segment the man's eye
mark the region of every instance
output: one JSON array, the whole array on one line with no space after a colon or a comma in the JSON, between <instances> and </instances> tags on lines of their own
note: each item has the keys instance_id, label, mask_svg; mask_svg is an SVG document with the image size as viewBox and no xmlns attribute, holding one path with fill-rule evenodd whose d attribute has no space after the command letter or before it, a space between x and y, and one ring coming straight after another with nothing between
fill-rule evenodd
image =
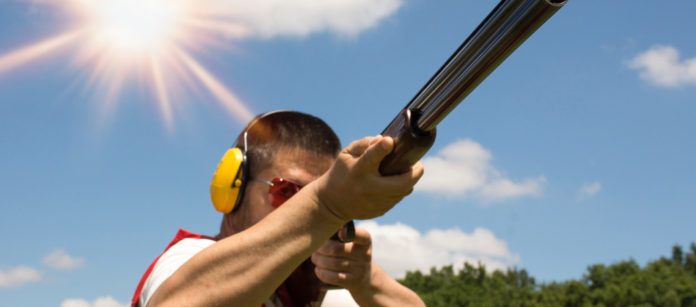
<instances>
[{"instance_id":1,"label":"man's eye","mask_svg":"<svg viewBox=\"0 0 696 307\"><path fill-rule=\"evenodd\" d=\"M279 187L278 193L284 196L285 197L289 198L290 197L294 194L294 190L292 188L288 187L281 187L280 189Z\"/></svg>"}]
</instances>

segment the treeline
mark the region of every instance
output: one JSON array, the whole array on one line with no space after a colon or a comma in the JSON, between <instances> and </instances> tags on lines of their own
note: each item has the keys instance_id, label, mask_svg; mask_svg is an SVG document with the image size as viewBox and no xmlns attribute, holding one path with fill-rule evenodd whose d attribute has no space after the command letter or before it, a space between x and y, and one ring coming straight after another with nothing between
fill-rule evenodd
<instances>
[{"instance_id":1,"label":"treeline","mask_svg":"<svg viewBox=\"0 0 696 307\"><path fill-rule=\"evenodd\" d=\"M448 306L696 306L696 244L692 243L689 251L685 254L681 246L674 246L670 258L663 257L641 268L634 260L623 261L611 265L597 264L589 266L581 279L539 284L523 269L511 268L504 272L500 271L487 272L483 265L476 266L466 263L462 269L455 273L452 266L446 266L440 269L432 268L428 274L424 274L419 271L408 273L400 282L418 293L429 307Z\"/></svg>"}]
</instances>

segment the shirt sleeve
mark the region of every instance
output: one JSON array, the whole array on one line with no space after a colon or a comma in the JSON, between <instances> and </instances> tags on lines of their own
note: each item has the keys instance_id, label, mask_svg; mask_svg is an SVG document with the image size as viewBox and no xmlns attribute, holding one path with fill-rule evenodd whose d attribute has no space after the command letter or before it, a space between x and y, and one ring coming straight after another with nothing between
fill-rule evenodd
<instances>
[{"instance_id":1,"label":"shirt sleeve","mask_svg":"<svg viewBox=\"0 0 696 307\"><path fill-rule=\"evenodd\" d=\"M139 300L139 305L145 307L152 296L161 284L193 256L207 247L215 243L215 241L207 239L200 239L188 238L182 240L171 247L159 258L151 273L144 284Z\"/></svg>"}]
</instances>

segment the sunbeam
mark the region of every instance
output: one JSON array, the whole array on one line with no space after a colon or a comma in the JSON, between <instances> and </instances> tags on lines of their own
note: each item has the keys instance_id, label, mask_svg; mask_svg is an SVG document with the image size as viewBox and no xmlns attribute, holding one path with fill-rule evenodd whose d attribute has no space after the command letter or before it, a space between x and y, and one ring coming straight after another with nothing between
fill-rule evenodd
<instances>
[{"instance_id":1,"label":"sunbeam","mask_svg":"<svg viewBox=\"0 0 696 307\"><path fill-rule=\"evenodd\" d=\"M178 50L177 54L198 79L223 105L228 111L234 114L239 114L247 118L251 118L253 116L240 99L230 91L207 70L192 57L180 50Z\"/></svg>"},{"instance_id":2,"label":"sunbeam","mask_svg":"<svg viewBox=\"0 0 696 307\"><path fill-rule=\"evenodd\" d=\"M153 80L161 110L166 124L168 128L172 129L173 123L172 113L171 108L171 104L164 79L163 78L161 69L160 64L158 60L153 59L151 62L152 68Z\"/></svg>"},{"instance_id":3,"label":"sunbeam","mask_svg":"<svg viewBox=\"0 0 696 307\"><path fill-rule=\"evenodd\" d=\"M227 38L243 36L243 28L221 21L211 10L198 8L198 2L191 0L70 0L62 1L44 0L35 1L35 5L52 6L71 20L71 29L47 39L27 45L0 55L0 75L32 63L37 59L55 55L60 51L69 50L73 58L73 66L84 78L85 87L97 96L105 114L112 114L119 101L119 95L130 80L147 87L155 100L165 126L170 131L174 129L174 105L178 103L170 92L179 83L202 86L227 111L242 122L247 121L254 115L245 104L213 74L202 66L189 50L226 46Z\"/></svg>"},{"instance_id":4,"label":"sunbeam","mask_svg":"<svg viewBox=\"0 0 696 307\"><path fill-rule=\"evenodd\" d=\"M39 57L45 56L73 42L79 38L79 32L72 32L59 35L10 52L0 56L0 74L16 68Z\"/></svg>"}]
</instances>

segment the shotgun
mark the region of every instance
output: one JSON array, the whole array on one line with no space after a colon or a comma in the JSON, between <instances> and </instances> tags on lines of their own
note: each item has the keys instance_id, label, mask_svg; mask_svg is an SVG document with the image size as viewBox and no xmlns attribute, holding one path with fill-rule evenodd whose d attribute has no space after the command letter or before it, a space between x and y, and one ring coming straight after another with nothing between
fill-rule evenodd
<instances>
[{"instance_id":1,"label":"shotgun","mask_svg":"<svg viewBox=\"0 0 696 307\"><path fill-rule=\"evenodd\" d=\"M380 163L380 174L385 175L393 175L406 172L428 151L434 142L436 134L436 126L518 47L567 2L567 0L501 0L497 5L411 100L396 116L381 134L394 138L394 150ZM352 220L332 238L349 243L354 237L354 226Z\"/></svg>"},{"instance_id":2,"label":"shotgun","mask_svg":"<svg viewBox=\"0 0 696 307\"><path fill-rule=\"evenodd\" d=\"M427 152L435 140L436 126L519 46L558 10L565 4L568 0L502 0L479 25L384 130L381 135L393 137L395 143L393 151L380 163L380 172L384 175L391 175L405 172Z\"/></svg>"},{"instance_id":3,"label":"shotgun","mask_svg":"<svg viewBox=\"0 0 696 307\"><path fill-rule=\"evenodd\" d=\"M394 138L394 150L380 163L380 174L385 175L392 175L404 173L428 151L434 142L436 134L436 126L518 47L567 2L567 0L501 0L498 4L411 100L396 116L381 134ZM353 241L355 232L353 221L350 221L331 238L347 243ZM326 290L336 287L325 285L319 298L323 298Z\"/></svg>"},{"instance_id":4,"label":"shotgun","mask_svg":"<svg viewBox=\"0 0 696 307\"><path fill-rule=\"evenodd\" d=\"M436 134L436 126L494 70L516 49L559 9L566 4L568 0L501 0L498 4L411 100L396 116L381 134L394 138L394 150L380 163L380 174L385 175L393 175L406 172L428 151L434 142ZM350 220L332 239L350 243L354 238L354 223Z\"/></svg>"}]
</instances>

